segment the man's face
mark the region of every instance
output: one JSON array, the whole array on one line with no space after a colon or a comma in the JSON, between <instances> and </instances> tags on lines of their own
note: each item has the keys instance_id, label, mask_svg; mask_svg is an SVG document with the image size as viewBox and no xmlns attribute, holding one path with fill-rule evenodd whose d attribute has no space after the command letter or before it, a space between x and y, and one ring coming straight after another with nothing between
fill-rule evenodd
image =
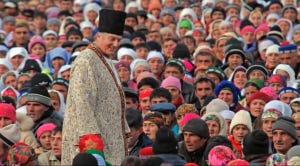
<instances>
[{"instance_id":1,"label":"man's face","mask_svg":"<svg viewBox=\"0 0 300 166\"><path fill-rule=\"evenodd\" d=\"M140 110L145 114L150 111L150 97L144 97L144 98L140 100Z\"/></svg>"},{"instance_id":2,"label":"man's face","mask_svg":"<svg viewBox=\"0 0 300 166\"><path fill-rule=\"evenodd\" d=\"M159 58L152 58L148 60L148 63L150 67L151 72L157 75L160 75L163 71L164 64L162 60Z\"/></svg>"},{"instance_id":3,"label":"man's face","mask_svg":"<svg viewBox=\"0 0 300 166\"><path fill-rule=\"evenodd\" d=\"M184 140L185 146L188 152L193 152L201 148L205 145L206 139L202 138L201 138L197 135L191 132L186 131L182 134L184 134Z\"/></svg>"},{"instance_id":4,"label":"man's face","mask_svg":"<svg viewBox=\"0 0 300 166\"><path fill-rule=\"evenodd\" d=\"M292 58L293 54L291 53L286 53L284 54L280 54L279 58L280 56L280 63L282 64L286 64L291 65L292 63ZM296 56L295 54L294 56Z\"/></svg>"},{"instance_id":5,"label":"man's face","mask_svg":"<svg viewBox=\"0 0 300 166\"><path fill-rule=\"evenodd\" d=\"M59 7L61 11L66 10L70 10L68 11L72 10L72 1L70 0L66 1L66 0L62 1L61 0Z\"/></svg>"},{"instance_id":6,"label":"man's face","mask_svg":"<svg viewBox=\"0 0 300 166\"><path fill-rule=\"evenodd\" d=\"M276 3L277 4L272 4L269 8L269 13L274 13L281 14L282 7L278 4Z\"/></svg>"},{"instance_id":7,"label":"man's face","mask_svg":"<svg viewBox=\"0 0 300 166\"><path fill-rule=\"evenodd\" d=\"M46 27L47 23L45 19L41 17L36 17L35 19L34 17L34 22L37 27L41 29L47 28Z\"/></svg>"},{"instance_id":8,"label":"man's face","mask_svg":"<svg viewBox=\"0 0 300 166\"><path fill-rule=\"evenodd\" d=\"M197 66L197 67L202 65L203 66L211 67L214 66L212 59L212 57L208 56L204 56L198 55L197 57L196 55L195 62L195 66Z\"/></svg>"},{"instance_id":9,"label":"man's face","mask_svg":"<svg viewBox=\"0 0 300 166\"><path fill-rule=\"evenodd\" d=\"M62 133L60 132L58 132L54 134L54 132L52 132L51 137L51 150L55 157L59 158L59 159L61 158L62 144Z\"/></svg>"},{"instance_id":10,"label":"man's face","mask_svg":"<svg viewBox=\"0 0 300 166\"><path fill-rule=\"evenodd\" d=\"M13 37L15 42L18 44L22 44L21 45L29 43L28 42L30 37L29 34L29 29L28 29L25 27L19 27L15 29Z\"/></svg>"},{"instance_id":11,"label":"man's face","mask_svg":"<svg viewBox=\"0 0 300 166\"><path fill-rule=\"evenodd\" d=\"M162 103L167 103L168 102L167 98L163 97L155 97L151 99L151 105Z\"/></svg>"},{"instance_id":12,"label":"man's face","mask_svg":"<svg viewBox=\"0 0 300 166\"><path fill-rule=\"evenodd\" d=\"M294 99L298 97L298 95L294 93L290 92L286 92L288 93L284 93L280 95L280 101L281 101L287 104L291 104L289 103Z\"/></svg>"},{"instance_id":13,"label":"man's face","mask_svg":"<svg viewBox=\"0 0 300 166\"><path fill-rule=\"evenodd\" d=\"M286 131L282 130L273 130L273 139L274 147L278 153L286 154L286 153L293 145L293 144L295 141Z\"/></svg>"},{"instance_id":14,"label":"man's face","mask_svg":"<svg viewBox=\"0 0 300 166\"><path fill-rule=\"evenodd\" d=\"M132 127L131 126L128 140L128 147L133 147L136 142L137 142L140 135L143 131L142 126L140 129L136 129Z\"/></svg>"},{"instance_id":15,"label":"man's face","mask_svg":"<svg viewBox=\"0 0 300 166\"><path fill-rule=\"evenodd\" d=\"M126 102L126 109L132 108L133 109L137 109L138 107L138 103L133 101L133 99L129 97L127 97L125 98Z\"/></svg>"},{"instance_id":16,"label":"man's face","mask_svg":"<svg viewBox=\"0 0 300 166\"><path fill-rule=\"evenodd\" d=\"M129 17L125 19L125 25L129 26L133 28L137 25L137 20L136 19L132 17Z\"/></svg>"},{"instance_id":17,"label":"man's face","mask_svg":"<svg viewBox=\"0 0 300 166\"><path fill-rule=\"evenodd\" d=\"M48 35L46 36L45 36L44 40L46 44L48 50L50 50L55 47L57 46L57 41L58 43L57 39L58 38L53 35Z\"/></svg>"},{"instance_id":18,"label":"man's face","mask_svg":"<svg viewBox=\"0 0 300 166\"><path fill-rule=\"evenodd\" d=\"M101 50L104 54L112 58L114 55L119 46L120 41L122 37L114 34L104 33L97 33L97 37L96 44Z\"/></svg>"},{"instance_id":19,"label":"man's face","mask_svg":"<svg viewBox=\"0 0 300 166\"><path fill-rule=\"evenodd\" d=\"M59 92L64 96L65 102L67 98L68 88L66 86L58 84L54 84L52 87L52 89L59 91Z\"/></svg>"},{"instance_id":20,"label":"man's face","mask_svg":"<svg viewBox=\"0 0 300 166\"><path fill-rule=\"evenodd\" d=\"M196 84L196 88L195 95L196 95L198 99L202 100L206 99L204 98L211 95L213 95L213 91L212 86L210 83L206 82L200 82L202 83L198 83Z\"/></svg>"},{"instance_id":21,"label":"man's face","mask_svg":"<svg viewBox=\"0 0 300 166\"><path fill-rule=\"evenodd\" d=\"M43 116L44 112L48 110L49 108L46 106L38 102L29 101L31 102L27 102L26 105L27 112L27 116L31 117L34 122L38 120Z\"/></svg>"},{"instance_id":22,"label":"man's face","mask_svg":"<svg viewBox=\"0 0 300 166\"><path fill-rule=\"evenodd\" d=\"M164 72L165 79L166 78L170 76L176 77L176 78L180 79L184 76L183 75L179 70L177 67L169 66L167 66Z\"/></svg>"}]
</instances>

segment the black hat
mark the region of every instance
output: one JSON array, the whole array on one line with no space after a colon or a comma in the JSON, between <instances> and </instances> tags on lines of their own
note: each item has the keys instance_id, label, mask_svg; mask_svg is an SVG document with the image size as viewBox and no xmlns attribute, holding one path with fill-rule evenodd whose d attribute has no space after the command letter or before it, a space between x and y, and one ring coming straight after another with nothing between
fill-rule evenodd
<instances>
[{"instance_id":1,"label":"black hat","mask_svg":"<svg viewBox=\"0 0 300 166\"><path fill-rule=\"evenodd\" d=\"M35 86L31 88L27 96L26 97L26 102L32 102L30 101L38 102L45 105L49 107L51 107L51 100L50 96L46 87L42 86Z\"/></svg>"},{"instance_id":2,"label":"black hat","mask_svg":"<svg viewBox=\"0 0 300 166\"><path fill-rule=\"evenodd\" d=\"M147 19L147 12L146 12L143 10L138 10L136 13L137 16L140 16L146 19Z\"/></svg>"},{"instance_id":3,"label":"black hat","mask_svg":"<svg viewBox=\"0 0 300 166\"><path fill-rule=\"evenodd\" d=\"M213 12L221 12L223 14L224 18L226 17L226 13L224 9L219 7L215 7L212 9L211 16L215 13Z\"/></svg>"},{"instance_id":4,"label":"black hat","mask_svg":"<svg viewBox=\"0 0 300 166\"><path fill-rule=\"evenodd\" d=\"M182 131L184 132L186 131L191 132L202 138L209 138L209 132L208 127L204 120L200 119L191 119L193 120L189 120L185 126L184 126Z\"/></svg>"},{"instance_id":5,"label":"black hat","mask_svg":"<svg viewBox=\"0 0 300 166\"><path fill-rule=\"evenodd\" d=\"M247 158L248 155L255 154L268 154L269 142L268 136L267 135L264 131L260 130L256 130L246 135L243 141L243 152Z\"/></svg>"},{"instance_id":6,"label":"black hat","mask_svg":"<svg viewBox=\"0 0 300 166\"><path fill-rule=\"evenodd\" d=\"M22 11L22 15L27 17L32 18L34 17L34 11L30 9L24 9L26 10Z\"/></svg>"},{"instance_id":7,"label":"black hat","mask_svg":"<svg viewBox=\"0 0 300 166\"><path fill-rule=\"evenodd\" d=\"M229 44L231 45L227 45L229 46L225 48L225 62L227 62L229 57L234 54L237 54L241 56L243 60L244 63L245 59L245 56L246 58L245 52L244 52L242 47L238 44Z\"/></svg>"},{"instance_id":8,"label":"black hat","mask_svg":"<svg viewBox=\"0 0 300 166\"><path fill-rule=\"evenodd\" d=\"M101 9L100 12L99 17L100 15L99 24L99 28L98 26L99 32L104 32L113 34L121 36L123 35L124 24L126 16L126 13L124 12L111 10L109 9Z\"/></svg>"},{"instance_id":9,"label":"black hat","mask_svg":"<svg viewBox=\"0 0 300 166\"><path fill-rule=\"evenodd\" d=\"M173 58L177 59L181 59L188 58L189 60L190 56L190 53L188 47L184 44L177 44L173 52Z\"/></svg>"},{"instance_id":10,"label":"black hat","mask_svg":"<svg viewBox=\"0 0 300 166\"><path fill-rule=\"evenodd\" d=\"M67 89L69 86L69 81L65 79L61 78L58 78L54 80L53 79L52 86L56 84L62 85L66 87Z\"/></svg>"},{"instance_id":11,"label":"black hat","mask_svg":"<svg viewBox=\"0 0 300 166\"><path fill-rule=\"evenodd\" d=\"M39 73L37 74L31 78L31 85L32 87L37 86L39 86L50 87L50 86L52 82L50 78L50 77L45 74L41 73Z\"/></svg>"},{"instance_id":12,"label":"black hat","mask_svg":"<svg viewBox=\"0 0 300 166\"><path fill-rule=\"evenodd\" d=\"M282 8L283 6L283 5L280 0L271 0L268 6L268 10L270 6L274 4L279 4Z\"/></svg>"},{"instance_id":13,"label":"black hat","mask_svg":"<svg viewBox=\"0 0 300 166\"><path fill-rule=\"evenodd\" d=\"M160 154L177 154L178 144L177 145L177 140L174 135L172 131L165 127L163 127L159 129L156 134L156 138L152 146L153 148L153 152L155 155Z\"/></svg>"},{"instance_id":14,"label":"black hat","mask_svg":"<svg viewBox=\"0 0 300 166\"><path fill-rule=\"evenodd\" d=\"M76 155L73 160L72 165L73 166L86 166L84 165L97 166L98 164L97 159L91 154L85 153L80 153Z\"/></svg>"},{"instance_id":15,"label":"black hat","mask_svg":"<svg viewBox=\"0 0 300 166\"><path fill-rule=\"evenodd\" d=\"M141 113L139 110L131 109L127 109L126 112L126 119L129 127L132 128L132 127L137 129L138 128L142 126L143 120Z\"/></svg>"},{"instance_id":16,"label":"black hat","mask_svg":"<svg viewBox=\"0 0 300 166\"><path fill-rule=\"evenodd\" d=\"M41 68L37 61L36 60L28 59L27 59L25 63L23 70L22 68L22 73L26 73L28 71L32 70L36 71L40 73L41 72Z\"/></svg>"},{"instance_id":17,"label":"black hat","mask_svg":"<svg viewBox=\"0 0 300 166\"><path fill-rule=\"evenodd\" d=\"M249 67L246 72L246 76L249 80L250 73L255 70L257 70L261 71L264 75L265 80L267 80L268 76L268 72L266 68L264 66L260 65L253 65Z\"/></svg>"},{"instance_id":18,"label":"black hat","mask_svg":"<svg viewBox=\"0 0 300 166\"><path fill-rule=\"evenodd\" d=\"M253 26L254 27L253 23L251 22L249 21L251 20L245 19L243 20L242 20L240 25L240 29L241 31L244 27L249 26Z\"/></svg>"},{"instance_id":19,"label":"black hat","mask_svg":"<svg viewBox=\"0 0 300 166\"><path fill-rule=\"evenodd\" d=\"M129 88L125 87L123 87L123 90L125 94L125 97L134 98L138 99L138 94L133 90Z\"/></svg>"},{"instance_id":20,"label":"black hat","mask_svg":"<svg viewBox=\"0 0 300 166\"><path fill-rule=\"evenodd\" d=\"M284 40L284 37L280 28L278 25L274 25L267 34L269 36L273 36L273 35L278 37L282 40Z\"/></svg>"},{"instance_id":21,"label":"black hat","mask_svg":"<svg viewBox=\"0 0 300 166\"><path fill-rule=\"evenodd\" d=\"M75 42L73 41L65 41L62 45L61 47L64 48L68 47L72 47L73 46Z\"/></svg>"},{"instance_id":22,"label":"black hat","mask_svg":"<svg viewBox=\"0 0 300 166\"><path fill-rule=\"evenodd\" d=\"M137 37L144 39L142 40L146 41L145 33L144 35L142 32L134 32L131 36L131 40L130 38L131 42L134 38L139 38Z\"/></svg>"},{"instance_id":23,"label":"black hat","mask_svg":"<svg viewBox=\"0 0 300 166\"><path fill-rule=\"evenodd\" d=\"M87 41L81 41L74 43L72 46L72 53L74 53L76 49L76 48L84 46L88 46L89 44L89 42Z\"/></svg>"}]
</instances>

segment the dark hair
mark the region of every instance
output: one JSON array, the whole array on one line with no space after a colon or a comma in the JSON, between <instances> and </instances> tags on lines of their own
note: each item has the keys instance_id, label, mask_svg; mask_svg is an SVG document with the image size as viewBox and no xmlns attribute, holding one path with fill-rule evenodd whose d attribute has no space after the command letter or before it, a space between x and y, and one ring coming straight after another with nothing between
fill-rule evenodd
<instances>
[{"instance_id":1,"label":"dark hair","mask_svg":"<svg viewBox=\"0 0 300 166\"><path fill-rule=\"evenodd\" d=\"M157 80L153 78L149 77L145 77L147 78L143 78L138 84L138 88L139 90L142 86L147 85L151 86L152 89L155 89L159 87L159 84Z\"/></svg>"},{"instance_id":2,"label":"dark hair","mask_svg":"<svg viewBox=\"0 0 300 166\"><path fill-rule=\"evenodd\" d=\"M150 48L145 44L147 43L140 43L136 45L134 49L136 50L140 48L146 48L149 52Z\"/></svg>"},{"instance_id":3,"label":"dark hair","mask_svg":"<svg viewBox=\"0 0 300 166\"><path fill-rule=\"evenodd\" d=\"M57 17L59 18L63 16L67 16L65 17L69 16L73 16L72 15L68 10L64 10L59 12Z\"/></svg>"},{"instance_id":4,"label":"dark hair","mask_svg":"<svg viewBox=\"0 0 300 166\"><path fill-rule=\"evenodd\" d=\"M196 43L195 39L191 36L185 36L182 38L182 42L184 39L188 39L191 40L194 45L196 45Z\"/></svg>"},{"instance_id":5,"label":"dark hair","mask_svg":"<svg viewBox=\"0 0 300 166\"><path fill-rule=\"evenodd\" d=\"M181 74L184 74L185 72L182 67L183 66L181 66L177 63L172 62L168 63L167 61L166 68L169 67L174 67L178 69ZM181 61L178 63L182 63L183 64Z\"/></svg>"},{"instance_id":6,"label":"dark hair","mask_svg":"<svg viewBox=\"0 0 300 166\"><path fill-rule=\"evenodd\" d=\"M58 125L59 126L56 126L52 132L53 135L56 135L58 133L62 133L62 126Z\"/></svg>"},{"instance_id":7,"label":"dark hair","mask_svg":"<svg viewBox=\"0 0 300 166\"><path fill-rule=\"evenodd\" d=\"M211 16L212 17L215 12L221 12L223 16L223 19L226 18L226 13L224 9L219 7L216 7L212 9Z\"/></svg>"},{"instance_id":8,"label":"dark hair","mask_svg":"<svg viewBox=\"0 0 300 166\"><path fill-rule=\"evenodd\" d=\"M150 102L153 98L157 98L161 97L165 98L169 101L167 102L170 102L172 101L172 97L170 93L167 89L163 88L156 88L158 89L154 89L151 94L150 97Z\"/></svg>"},{"instance_id":9,"label":"dark hair","mask_svg":"<svg viewBox=\"0 0 300 166\"><path fill-rule=\"evenodd\" d=\"M156 166L160 165L164 162L163 159L159 158L161 157L154 157L156 156L152 157L148 159L143 162L143 166Z\"/></svg>"},{"instance_id":10,"label":"dark hair","mask_svg":"<svg viewBox=\"0 0 300 166\"><path fill-rule=\"evenodd\" d=\"M37 11L36 13L35 11L34 18L41 18L45 20L47 20L47 17L45 13Z\"/></svg>"},{"instance_id":11,"label":"dark hair","mask_svg":"<svg viewBox=\"0 0 300 166\"><path fill-rule=\"evenodd\" d=\"M197 87L195 86L199 83L204 83L202 82L209 83L210 83L213 90L214 88L215 90L215 84L211 79L204 77L200 77L199 80L198 78L194 84L195 89Z\"/></svg>"},{"instance_id":12,"label":"dark hair","mask_svg":"<svg viewBox=\"0 0 300 166\"><path fill-rule=\"evenodd\" d=\"M164 42L172 41L176 43L178 42L178 40L174 38L168 38L164 39L162 44L166 43Z\"/></svg>"},{"instance_id":13,"label":"dark hair","mask_svg":"<svg viewBox=\"0 0 300 166\"><path fill-rule=\"evenodd\" d=\"M67 41L68 39L71 35L75 35L80 36L81 39L83 39L83 35L81 31L78 29L71 27L70 30L66 33L66 37Z\"/></svg>"},{"instance_id":14,"label":"dark hair","mask_svg":"<svg viewBox=\"0 0 300 166\"><path fill-rule=\"evenodd\" d=\"M156 133L156 138L152 146L153 148L153 152L155 155L160 154L177 154L178 152L178 145L177 140L173 132L167 128L165 127L161 127Z\"/></svg>"},{"instance_id":15,"label":"dark hair","mask_svg":"<svg viewBox=\"0 0 300 166\"><path fill-rule=\"evenodd\" d=\"M121 166L141 166L142 164L142 160L139 158L135 156L128 156L122 161Z\"/></svg>"},{"instance_id":16,"label":"dark hair","mask_svg":"<svg viewBox=\"0 0 300 166\"><path fill-rule=\"evenodd\" d=\"M212 53L205 51L200 51L196 54L196 58L198 56L209 56L211 59L214 64L216 62L216 58L215 58L213 54L212 56Z\"/></svg>"},{"instance_id":17,"label":"dark hair","mask_svg":"<svg viewBox=\"0 0 300 166\"><path fill-rule=\"evenodd\" d=\"M258 91L259 90L261 89L256 83L252 82L247 82L244 86L244 88L247 88L251 86L255 87Z\"/></svg>"}]
</instances>

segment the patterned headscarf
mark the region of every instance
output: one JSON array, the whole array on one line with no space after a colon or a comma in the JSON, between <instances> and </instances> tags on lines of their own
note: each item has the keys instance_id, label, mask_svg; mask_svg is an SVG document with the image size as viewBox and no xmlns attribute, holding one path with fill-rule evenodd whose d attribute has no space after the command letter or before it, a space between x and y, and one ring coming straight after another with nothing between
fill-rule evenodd
<instances>
[{"instance_id":1,"label":"patterned headscarf","mask_svg":"<svg viewBox=\"0 0 300 166\"><path fill-rule=\"evenodd\" d=\"M88 134L90 135L85 135L80 138L79 143L79 149L81 153L84 152L85 152L92 149L97 150L101 152L105 151L104 150L104 144L100 136L101 135L93 134Z\"/></svg>"},{"instance_id":2,"label":"patterned headscarf","mask_svg":"<svg viewBox=\"0 0 300 166\"><path fill-rule=\"evenodd\" d=\"M159 127L164 125L164 121L161 113L157 112L149 112L145 115L144 120L145 121L149 121L155 124Z\"/></svg>"},{"instance_id":3,"label":"patterned headscarf","mask_svg":"<svg viewBox=\"0 0 300 166\"><path fill-rule=\"evenodd\" d=\"M17 143L10 148L8 154L7 159L9 163L9 165L22 165L33 166L34 164L34 162L37 156L33 148L28 145L24 143L18 142L20 143Z\"/></svg>"},{"instance_id":4,"label":"patterned headscarf","mask_svg":"<svg viewBox=\"0 0 300 166\"><path fill-rule=\"evenodd\" d=\"M194 105L192 104L183 104L181 105L177 108L177 109L175 113L176 117L182 116L182 117L187 113L193 113L197 114L198 113Z\"/></svg>"},{"instance_id":5,"label":"patterned headscarf","mask_svg":"<svg viewBox=\"0 0 300 166\"><path fill-rule=\"evenodd\" d=\"M208 155L208 159L209 165L213 165L224 166L232 160L236 159L236 157L233 152L229 147L221 145L217 146L215 146L215 147L211 149Z\"/></svg>"},{"instance_id":6,"label":"patterned headscarf","mask_svg":"<svg viewBox=\"0 0 300 166\"><path fill-rule=\"evenodd\" d=\"M276 153L271 155L267 158L266 162L266 166L279 166L286 165L286 161L287 162L284 155L279 153Z\"/></svg>"}]
</instances>

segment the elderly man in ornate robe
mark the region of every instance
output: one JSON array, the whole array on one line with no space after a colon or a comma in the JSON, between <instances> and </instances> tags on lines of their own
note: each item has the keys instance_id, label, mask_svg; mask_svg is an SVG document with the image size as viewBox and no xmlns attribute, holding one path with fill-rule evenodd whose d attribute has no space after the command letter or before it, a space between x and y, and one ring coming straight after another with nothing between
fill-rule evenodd
<instances>
[{"instance_id":1,"label":"elderly man in ornate robe","mask_svg":"<svg viewBox=\"0 0 300 166\"><path fill-rule=\"evenodd\" d=\"M126 13L105 9L100 10L99 32L96 35L95 42L89 45L87 49L81 52L75 61L71 70L71 74L67 105L63 129L62 165L70 165L75 155L79 152L76 146L80 138L85 135L92 134L98 134L102 137L104 144L104 152L106 159L114 165L120 165L127 153L127 147L126 134L129 130L125 117L125 97L118 75L111 59L119 45L119 42L123 33L124 22ZM93 147L93 143L87 146Z\"/></svg>"}]
</instances>

